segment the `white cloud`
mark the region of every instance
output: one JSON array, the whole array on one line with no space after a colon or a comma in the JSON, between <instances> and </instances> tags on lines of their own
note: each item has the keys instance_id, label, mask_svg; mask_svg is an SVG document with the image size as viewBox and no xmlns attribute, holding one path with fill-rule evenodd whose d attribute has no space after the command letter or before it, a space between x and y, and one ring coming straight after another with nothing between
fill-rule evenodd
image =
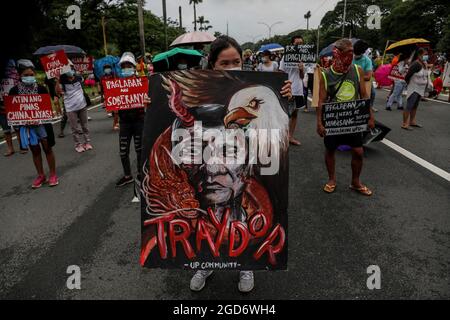
<instances>
[{"instance_id":1,"label":"white cloud","mask_svg":"<svg viewBox=\"0 0 450 320\"><path fill-rule=\"evenodd\" d=\"M226 34L228 20L229 34L241 43L249 41L258 40L268 36L268 27L257 23L264 22L270 25L278 21L283 22L273 27L272 34L286 34L294 30L301 28L306 29L306 21L303 16L309 10L313 13L309 22L310 28L316 28L327 11L333 9L338 0L203 0L203 2L197 6L197 16L204 15L213 27L209 32L219 31ZM189 0L166 0L167 4L167 15L173 19L178 21L178 7L181 6L183 13L183 25L189 31L193 31L193 7L189 4ZM162 0L148 0L145 7L158 16L162 16Z\"/></svg>"}]
</instances>

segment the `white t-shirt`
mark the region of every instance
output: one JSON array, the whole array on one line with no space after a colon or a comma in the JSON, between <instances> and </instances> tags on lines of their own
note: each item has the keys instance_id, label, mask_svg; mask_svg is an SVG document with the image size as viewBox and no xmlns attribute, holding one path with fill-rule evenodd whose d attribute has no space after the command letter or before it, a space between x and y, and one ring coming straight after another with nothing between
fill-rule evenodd
<instances>
[{"instance_id":1,"label":"white t-shirt","mask_svg":"<svg viewBox=\"0 0 450 320\"><path fill-rule=\"evenodd\" d=\"M272 61L270 65L268 66L262 63L259 64L257 68L257 71L268 72L273 72L278 71L278 66L277 62L273 61Z\"/></svg>"},{"instance_id":2,"label":"white t-shirt","mask_svg":"<svg viewBox=\"0 0 450 320\"><path fill-rule=\"evenodd\" d=\"M292 95L295 96L302 96L304 95L303 90L303 82L301 78L300 77L300 72L298 66L296 67L289 67L285 66L284 60L284 56L280 64L280 70L288 74L288 78L292 83L291 89L292 91Z\"/></svg>"},{"instance_id":3,"label":"white t-shirt","mask_svg":"<svg viewBox=\"0 0 450 320\"><path fill-rule=\"evenodd\" d=\"M80 110L84 108L87 104L85 99L83 89L80 81L75 81L77 82L63 84L64 88L64 105L67 112L72 112Z\"/></svg>"}]
</instances>

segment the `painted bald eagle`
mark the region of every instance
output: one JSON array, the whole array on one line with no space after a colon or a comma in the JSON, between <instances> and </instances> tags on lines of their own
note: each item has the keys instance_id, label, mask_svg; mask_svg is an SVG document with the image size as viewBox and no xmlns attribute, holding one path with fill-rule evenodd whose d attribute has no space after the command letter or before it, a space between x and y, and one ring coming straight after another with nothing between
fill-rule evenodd
<instances>
[{"instance_id":1,"label":"painted bald eagle","mask_svg":"<svg viewBox=\"0 0 450 320\"><path fill-rule=\"evenodd\" d=\"M246 83L231 73L205 70L201 71L184 71L172 72L165 77L163 86L168 91L171 109L179 117L191 108L213 103L225 105L227 110L224 119L225 128L262 129L268 129L267 135L258 130L258 137L250 136L250 139L258 139L258 156L274 152L286 153L288 146L288 116L282 107L278 96L273 89L267 86ZM271 129L278 129L278 134L271 134Z\"/></svg>"}]
</instances>

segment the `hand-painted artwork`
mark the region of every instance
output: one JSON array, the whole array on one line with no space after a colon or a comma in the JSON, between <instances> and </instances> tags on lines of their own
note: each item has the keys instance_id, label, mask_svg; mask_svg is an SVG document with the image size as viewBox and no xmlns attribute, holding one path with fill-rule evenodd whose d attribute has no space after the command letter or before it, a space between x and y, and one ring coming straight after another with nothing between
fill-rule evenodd
<instances>
[{"instance_id":1,"label":"hand-painted artwork","mask_svg":"<svg viewBox=\"0 0 450 320\"><path fill-rule=\"evenodd\" d=\"M230 270L287 269L288 147L288 126L287 101L278 94L288 77L282 73L261 73L238 71L219 71L197 70L193 71L178 71L152 75L149 86L152 103L146 114L144 133L143 168L142 175L142 243L140 261L142 266L153 268L213 269Z\"/></svg>"}]
</instances>

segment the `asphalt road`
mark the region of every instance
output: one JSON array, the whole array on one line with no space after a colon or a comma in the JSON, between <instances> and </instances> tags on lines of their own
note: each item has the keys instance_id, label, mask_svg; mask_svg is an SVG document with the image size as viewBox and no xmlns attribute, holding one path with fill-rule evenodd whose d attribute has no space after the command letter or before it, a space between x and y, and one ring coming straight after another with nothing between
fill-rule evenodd
<instances>
[{"instance_id":1,"label":"asphalt road","mask_svg":"<svg viewBox=\"0 0 450 320\"><path fill-rule=\"evenodd\" d=\"M315 117L313 113L301 113L298 132L303 145L290 149L289 222L289 271L257 272L255 290L244 296L237 291L238 272L216 272L201 293L193 293L188 288L192 273L187 271L142 269L138 263L140 239L140 205L132 202L133 186L117 189L114 184L121 174L117 134L111 130L112 121L100 107L89 112L93 120L89 123L94 151L81 154L75 154L70 136L58 140L55 148L60 185L55 188L44 187L33 191L30 187L35 173L30 154L0 159L0 299L289 299L323 299L327 298L356 299L406 298L419 299L450 298L450 183L382 143L374 143L367 148L362 178L374 191L374 197L367 198L350 191L348 187L350 176L350 155L345 152L339 153L337 165L338 185L336 193L329 195L321 191L327 177L323 161L323 143L315 133ZM378 89L376 103L378 120L393 128L389 140L446 171L450 172L450 104L422 101L417 118L425 127L409 132L400 129L401 113L395 110L390 112L384 110L385 92ZM69 290L66 286L68 265L80 265L82 275L81 290ZM369 265L378 265L381 270L381 290L368 290L366 269ZM5 152L5 145L0 145L0 153Z\"/></svg>"}]
</instances>

